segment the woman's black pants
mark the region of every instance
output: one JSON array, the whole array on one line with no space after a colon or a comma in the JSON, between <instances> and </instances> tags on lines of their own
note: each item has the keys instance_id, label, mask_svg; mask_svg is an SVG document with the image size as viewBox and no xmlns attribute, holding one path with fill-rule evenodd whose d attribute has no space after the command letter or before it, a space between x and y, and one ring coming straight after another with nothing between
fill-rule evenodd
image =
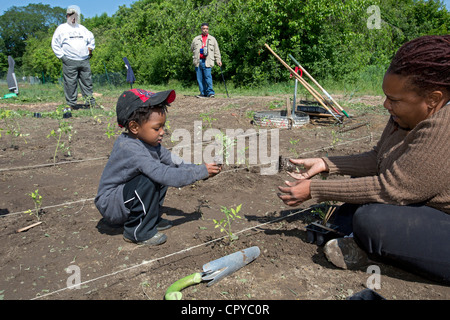
<instances>
[{"instance_id":1,"label":"woman's black pants","mask_svg":"<svg viewBox=\"0 0 450 320\"><path fill-rule=\"evenodd\" d=\"M426 206L402 206L373 203L364 205L344 204L336 211L333 223L339 226L340 230L346 234L353 233L355 240L371 257L421 275L436 281L450 283L450 215L436 209Z\"/></svg>"}]
</instances>

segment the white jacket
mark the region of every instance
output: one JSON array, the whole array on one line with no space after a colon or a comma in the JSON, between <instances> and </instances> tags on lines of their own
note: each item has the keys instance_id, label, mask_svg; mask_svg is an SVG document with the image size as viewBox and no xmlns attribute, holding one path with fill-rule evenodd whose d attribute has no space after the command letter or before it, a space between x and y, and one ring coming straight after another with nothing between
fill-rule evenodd
<instances>
[{"instance_id":1,"label":"white jacket","mask_svg":"<svg viewBox=\"0 0 450 320\"><path fill-rule=\"evenodd\" d=\"M94 51L95 47L95 39L93 34L85 27L77 23L74 27L65 22L56 28L52 40L52 48L57 58L61 59L64 56L72 60L84 60L89 58L89 48Z\"/></svg>"}]
</instances>

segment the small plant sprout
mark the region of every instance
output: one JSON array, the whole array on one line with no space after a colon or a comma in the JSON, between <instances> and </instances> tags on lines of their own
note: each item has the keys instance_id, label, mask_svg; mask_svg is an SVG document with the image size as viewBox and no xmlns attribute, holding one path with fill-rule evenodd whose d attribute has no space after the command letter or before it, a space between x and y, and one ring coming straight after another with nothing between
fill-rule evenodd
<instances>
[{"instance_id":1,"label":"small plant sprout","mask_svg":"<svg viewBox=\"0 0 450 320\"><path fill-rule=\"evenodd\" d=\"M122 129L118 127L116 120L114 115L107 118L107 123L108 121L107 127L105 133L105 135L109 138L113 137L122 133Z\"/></svg>"},{"instance_id":2,"label":"small plant sprout","mask_svg":"<svg viewBox=\"0 0 450 320\"><path fill-rule=\"evenodd\" d=\"M207 113L202 113L199 115L202 120L202 121L206 121L208 124L209 128L212 128L212 122L218 119L212 117L211 114L214 112L212 111L211 111Z\"/></svg>"},{"instance_id":3,"label":"small plant sprout","mask_svg":"<svg viewBox=\"0 0 450 320\"><path fill-rule=\"evenodd\" d=\"M47 135L47 138L51 137L55 138L57 143L56 146L53 158L54 163L56 164L56 158L58 151L67 152L68 156L71 156L70 148L69 143L71 142L72 136L72 130L73 128L70 122L66 121L62 120L59 120L59 125L57 130L52 129L50 133L50 134ZM67 138L65 142L63 138L63 137Z\"/></svg>"},{"instance_id":4,"label":"small plant sprout","mask_svg":"<svg viewBox=\"0 0 450 320\"><path fill-rule=\"evenodd\" d=\"M229 159L231 155L231 151L234 147L236 144L236 139L230 137L226 135L221 132L215 136L216 141L219 141L219 147L221 147L222 148L218 150L217 158L222 158L225 162L228 166L229 164Z\"/></svg>"},{"instance_id":5,"label":"small plant sprout","mask_svg":"<svg viewBox=\"0 0 450 320\"><path fill-rule=\"evenodd\" d=\"M231 227L231 223L237 219L241 219L243 218L237 214L241 211L242 204L240 204L235 208L237 209L232 208L228 209L227 207L223 206L221 206L221 210L225 215L226 216L219 221L215 219L212 220L215 224L215 228L219 228L220 226L220 232L225 232L228 236L231 242L238 239L238 236L232 233Z\"/></svg>"},{"instance_id":6,"label":"small plant sprout","mask_svg":"<svg viewBox=\"0 0 450 320\"><path fill-rule=\"evenodd\" d=\"M343 140L339 138L339 133L333 130L331 131L332 137L332 146L333 148L341 141Z\"/></svg>"},{"instance_id":7,"label":"small plant sprout","mask_svg":"<svg viewBox=\"0 0 450 320\"><path fill-rule=\"evenodd\" d=\"M292 137L289 141L289 143L290 143L292 147L288 150L296 156L294 157L298 157L299 156L297 151L296 148L297 143L301 140L299 139L294 139Z\"/></svg>"},{"instance_id":8,"label":"small plant sprout","mask_svg":"<svg viewBox=\"0 0 450 320\"><path fill-rule=\"evenodd\" d=\"M21 137L24 141L27 145L27 141L24 137L29 135L30 134L25 134L21 132L21 128L17 119L17 118L21 116L15 111L11 110L6 110L0 109L0 119L4 120L5 125L7 129L1 128L0 127L0 138L1 136L1 131L5 131L6 135L11 135L12 139L13 140L15 136L16 137ZM11 146L14 147L14 143L12 140L12 142Z\"/></svg>"},{"instance_id":9,"label":"small plant sprout","mask_svg":"<svg viewBox=\"0 0 450 320\"><path fill-rule=\"evenodd\" d=\"M35 215L38 221L40 220L41 209L42 201L42 197L39 193L38 189L37 189L29 194L28 194L32 199L34 203L34 210L28 209L30 210L25 211L25 213L29 213L31 215Z\"/></svg>"}]
</instances>

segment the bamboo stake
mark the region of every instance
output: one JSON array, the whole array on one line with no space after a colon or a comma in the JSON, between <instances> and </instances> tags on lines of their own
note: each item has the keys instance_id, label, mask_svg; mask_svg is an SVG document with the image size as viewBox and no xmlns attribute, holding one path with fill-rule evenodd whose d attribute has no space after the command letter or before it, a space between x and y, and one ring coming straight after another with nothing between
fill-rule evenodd
<instances>
[{"instance_id":1,"label":"bamboo stake","mask_svg":"<svg viewBox=\"0 0 450 320\"><path fill-rule=\"evenodd\" d=\"M21 228L16 231L18 233L29 230L30 229L36 226L41 224L43 222L41 221L42 222L37 222L28 226Z\"/></svg>"},{"instance_id":2,"label":"bamboo stake","mask_svg":"<svg viewBox=\"0 0 450 320\"><path fill-rule=\"evenodd\" d=\"M300 67L303 72L304 73L310 78L313 83L317 85L323 92L331 101L334 104L349 118L349 116L346 112L332 97L314 78L306 71L294 57L290 54L289 53L289 57L296 63L298 67Z\"/></svg>"},{"instance_id":3,"label":"bamboo stake","mask_svg":"<svg viewBox=\"0 0 450 320\"><path fill-rule=\"evenodd\" d=\"M336 208L337 207L330 207L327 212L327 213L324 218L322 222L322 225L326 225L329 219L334 212Z\"/></svg>"},{"instance_id":4,"label":"bamboo stake","mask_svg":"<svg viewBox=\"0 0 450 320\"><path fill-rule=\"evenodd\" d=\"M320 98L319 96L315 94L313 90L311 90L309 84L307 84L305 80L280 58L266 43L265 45L270 52L290 71L299 81L313 96L333 117L341 123L342 122L324 103Z\"/></svg>"}]
</instances>

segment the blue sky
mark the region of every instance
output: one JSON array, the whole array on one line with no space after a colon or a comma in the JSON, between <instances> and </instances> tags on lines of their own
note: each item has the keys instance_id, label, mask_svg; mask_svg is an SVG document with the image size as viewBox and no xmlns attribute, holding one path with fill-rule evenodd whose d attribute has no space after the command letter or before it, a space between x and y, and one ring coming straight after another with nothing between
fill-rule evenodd
<instances>
[{"instance_id":1,"label":"blue sky","mask_svg":"<svg viewBox=\"0 0 450 320\"><path fill-rule=\"evenodd\" d=\"M112 16L119 8L119 6L125 5L129 8L132 3L136 2L136 0L40 0L36 1L14 0L0 0L0 15L3 15L6 10L13 6L19 7L26 6L31 3L39 4L37 3L47 4L53 7L58 6L64 8L66 8L71 5L76 5L80 7L82 13L85 18L89 18L106 12L108 16Z\"/></svg>"},{"instance_id":2,"label":"blue sky","mask_svg":"<svg viewBox=\"0 0 450 320\"><path fill-rule=\"evenodd\" d=\"M0 16L9 8L13 6L26 6L31 3L37 3L48 4L52 7L57 6L64 8L66 8L71 5L77 5L79 6L84 17L88 18L96 15L100 15L105 12L110 16L111 16L118 10L119 6L125 5L129 8L132 3L136 2L136 0L52 0L48 1L42 0L35 1L15 0L0 0ZM447 10L450 10L450 0L444 0Z\"/></svg>"}]
</instances>

